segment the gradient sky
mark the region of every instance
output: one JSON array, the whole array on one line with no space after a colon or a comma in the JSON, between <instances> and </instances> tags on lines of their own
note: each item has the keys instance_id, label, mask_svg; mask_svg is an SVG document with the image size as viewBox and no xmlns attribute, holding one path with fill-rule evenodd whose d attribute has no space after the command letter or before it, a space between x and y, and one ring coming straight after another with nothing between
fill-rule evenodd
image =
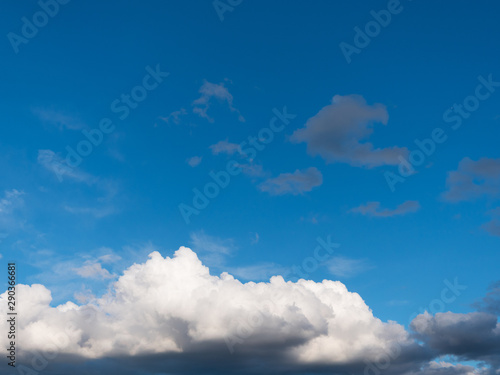
<instances>
[{"instance_id":1,"label":"gradient sky","mask_svg":"<svg viewBox=\"0 0 500 375\"><path fill-rule=\"evenodd\" d=\"M451 349L438 346L439 319L490 319L499 313L500 215L500 91L498 2L446 1L435 3L405 0L348 2L318 1L112 1L49 1L49 17L36 1L4 1L0 14L3 36L1 48L0 231L2 261L16 261L20 284L41 284L51 292L46 311L69 301L78 305L92 304L116 292L115 281L134 264L145 264L151 251L172 258L181 245L192 249L214 277L226 271L242 282L268 282L271 276L282 275L285 280L339 281L351 292L357 293L381 322L396 321L421 347L427 356L409 350L408 367L391 367L386 371L407 374L499 374L500 326L491 328L491 338L477 344L492 356L473 355L477 349ZM127 355L132 374L203 373L182 363L205 357L204 346L181 357L149 367L144 356ZM366 367L322 366L299 369L302 373L320 371L362 374ZM74 363L59 356L44 373L74 372ZM97 373L116 366L110 359L90 361L82 371ZM451 301L443 301L443 291L451 284L463 286ZM433 330L409 322L427 309L418 319L435 319ZM316 251L322 240L337 244L332 252ZM266 373L260 366L247 364L245 372ZM264 360L249 349L244 360ZM210 364L213 373L236 371ZM273 363L276 372L289 370L284 363ZM216 174L224 187L214 187ZM450 311L455 315L433 315Z\"/></svg>"}]
</instances>

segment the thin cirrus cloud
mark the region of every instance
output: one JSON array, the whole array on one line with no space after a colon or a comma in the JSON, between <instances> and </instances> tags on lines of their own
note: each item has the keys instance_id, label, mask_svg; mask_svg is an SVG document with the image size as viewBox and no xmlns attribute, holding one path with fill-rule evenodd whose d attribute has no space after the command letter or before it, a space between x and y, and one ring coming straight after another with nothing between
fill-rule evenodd
<instances>
[{"instance_id":1,"label":"thin cirrus cloud","mask_svg":"<svg viewBox=\"0 0 500 375\"><path fill-rule=\"evenodd\" d=\"M25 193L16 189L12 189L4 191L4 196L0 200L0 214L10 214L13 209L23 204L24 202L22 197Z\"/></svg>"},{"instance_id":2,"label":"thin cirrus cloud","mask_svg":"<svg viewBox=\"0 0 500 375\"><path fill-rule=\"evenodd\" d=\"M48 149L46 150L38 150L38 155L37 160L38 164L54 174L57 177L65 177L74 182L84 183L90 186L94 186L102 191L106 192L107 196L115 195L117 190L116 183L111 180L97 177L83 171L77 167L71 168L67 166L66 161L53 151Z\"/></svg>"},{"instance_id":3,"label":"thin cirrus cloud","mask_svg":"<svg viewBox=\"0 0 500 375\"><path fill-rule=\"evenodd\" d=\"M54 174L58 178L62 180L62 177L69 178L77 182L82 182L91 185L95 183L96 179L92 176L82 171L78 168L70 168L66 163L66 161L54 152L51 150L48 149L44 150L38 150L37 162L47 170Z\"/></svg>"},{"instance_id":4,"label":"thin cirrus cloud","mask_svg":"<svg viewBox=\"0 0 500 375\"><path fill-rule=\"evenodd\" d=\"M205 80L199 91L201 95L198 99L194 100L192 104L194 113L201 117L206 119L213 124L214 119L207 114L213 100L212 99L218 100L219 102L226 103L230 111L234 112L238 114L238 121L245 122L245 120L238 109L233 106L233 95L228 90L223 83L217 84L212 83Z\"/></svg>"},{"instance_id":5,"label":"thin cirrus cloud","mask_svg":"<svg viewBox=\"0 0 500 375\"><path fill-rule=\"evenodd\" d=\"M500 338L496 316L486 313L419 315L411 322L412 333L396 322L381 322L359 295L349 291L342 282L326 280L319 282L307 280L286 283L281 276L274 276L267 282L240 282L225 271L218 276L213 275L192 250L182 246L172 257L164 257L157 251L150 253L148 260L128 267L102 297L78 305L70 301L51 307L51 292L43 285L18 285L18 293L25 301L17 309L24 322L18 327L24 349L19 359L29 361L31 353L53 353L56 348L59 355L50 364L53 371L64 373L63 368L76 360L81 364L73 373L79 375L96 366L129 375L140 372L146 374L164 373L191 374L231 374L244 365L247 374L280 373L349 373L360 375L376 369L380 359L392 352L390 366L384 367L384 373L390 375L442 374L465 375L468 368L432 360L445 355L457 355L463 360L483 361L493 367L498 366ZM108 277L97 267L89 267L81 272L87 277ZM6 314L8 295L6 291L0 297L0 313ZM1 320L0 329L8 331L8 320ZM0 344L7 346L7 336L0 338ZM486 375L493 373L480 371L473 374Z\"/></svg>"},{"instance_id":6,"label":"thin cirrus cloud","mask_svg":"<svg viewBox=\"0 0 500 375\"><path fill-rule=\"evenodd\" d=\"M200 231L192 232L190 235L190 243L195 251L205 251L214 253L229 254L235 247L233 239L223 239L208 235L203 231L201 229Z\"/></svg>"},{"instance_id":7,"label":"thin cirrus cloud","mask_svg":"<svg viewBox=\"0 0 500 375\"><path fill-rule=\"evenodd\" d=\"M192 248L199 254L202 261L210 267L218 268L225 266L227 257L231 255L237 247L232 239L224 239L206 234L203 230L190 232L190 240L189 242Z\"/></svg>"},{"instance_id":8,"label":"thin cirrus cloud","mask_svg":"<svg viewBox=\"0 0 500 375\"><path fill-rule=\"evenodd\" d=\"M368 202L365 204L354 208L349 211L350 212L372 217L389 217L407 215L405 214L417 212L421 207L420 203L417 201L413 201L409 200L404 202L399 205L394 209L381 208L380 202Z\"/></svg>"},{"instance_id":9,"label":"thin cirrus cloud","mask_svg":"<svg viewBox=\"0 0 500 375\"><path fill-rule=\"evenodd\" d=\"M0 241L9 235L6 233L1 233L4 231L9 232L16 229L22 228L25 220L20 214L19 210L20 211L25 204L23 196L26 194L22 191L14 189L4 191L3 197L0 200Z\"/></svg>"},{"instance_id":10,"label":"thin cirrus cloud","mask_svg":"<svg viewBox=\"0 0 500 375\"><path fill-rule=\"evenodd\" d=\"M45 168L59 178L65 177L61 181L67 181L83 183L94 188L99 193L100 197L91 201L88 206L82 206L80 201L78 205L66 204L63 207L66 212L79 215L89 215L99 219L116 213L119 211L111 204L118 191L117 185L114 181L100 178L92 175L83 171L79 168L69 168L61 157L51 150L39 150L37 160L38 164ZM94 205L96 201L99 202L99 206Z\"/></svg>"},{"instance_id":11,"label":"thin cirrus cloud","mask_svg":"<svg viewBox=\"0 0 500 375\"><path fill-rule=\"evenodd\" d=\"M47 149L45 150L38 150L37 163L47 170L55 175L61 182L67 179L73 182L84 183L90 186L93 186L106 194L106 198L101 198L98 200L103 201L115 195L117 191L117 185L113 180L97 177L83 171L78 167L69 167L64 159L51 150Z\"/></svg>"},{"instance_id":12,"label":"thin cirrus cloud","mask_svg":"<svg viewBox=\"0 0 500 375\"><path fill-rule=\"evenodd\" d=\"M316 167L311 167L304 170L297 170L292 173L283 173L273 178L267 180L258 185L258 187L261 191L266 192L272 195L285 195L283 194L299 195L312 190L312 189L321 185L323 181L323 177L320 171Z\"/></svg>"},{"instance_id":13,"label":"thin cirrus cloud","mask_svg":"<svg viewBox=\"0 0 500 375\"><path fill-rule=\"evenodd\" d=\"M113 207L109 206L103 207L78 207L65 205L64 208L67 212L74 214L83 215L88 215L92 216L96 218L102 218L116 213L118 211Z\"/></svg>"},{"instance_id":14,"label":"thin cirrus cloud","mask_svg":"<svg viewBox=\"0 0 500 375\"><path fill-rule=\"evenodd\" d=\"M71 130L79 130L84 128L85 124L79 119L73 116L66 114L62 112L49 109L39 108L32 109L32 113L38 117L42 122L56 127L60 130L68 129Z\"/></svg>"},{"instance_id":15,"label":"thin cirrus cloud","mask_svg":"<svg viewBox=\"0 0 500 375\"><path fill-rule=\"evenodd\" d=\"M326 266L331 274L337 277L346 278L353 277L371 268L373 268L366 259L354 259L341 256L336 256L327 261Z\"/></svg>"},{"instance_id":16,"label":"thin cirrus cloud","mask_svg":"<svg viewBox=\"0 0 500 375\"><path fill-rule=\"evenodd\" d=\"M319 155L330 163L339 162L349 164L353 166L371 168L386 165L395 165L399 163L401 157L405 158L408 153L407 148L395 147L377 148L368 140L373 133L375 123L387 124L389 116L385 106L381 104L368 105L363 97L359 95L351 95L343 96L337 95L332 98L332 103L324 107L314 116L309 119L304 127L295 131L289 139L295 143L306 142L308 153L314 156Z\"/></svg>"},{"instance_id":17,"label":"thin cirrus cloud","mask_svg":"<svg viewBox=\"0 0 500 375\"><path fill-rule=\"evenodd\" d=\"M183 108L182 108L179 110L171 112L168 116L164 117L160 117L160 119L164 121L168 124L169 124L172 122L175 124L179 124L181 121L181 116L183 116L187 114L187 111Z\"/></svg>"}]
</instances>

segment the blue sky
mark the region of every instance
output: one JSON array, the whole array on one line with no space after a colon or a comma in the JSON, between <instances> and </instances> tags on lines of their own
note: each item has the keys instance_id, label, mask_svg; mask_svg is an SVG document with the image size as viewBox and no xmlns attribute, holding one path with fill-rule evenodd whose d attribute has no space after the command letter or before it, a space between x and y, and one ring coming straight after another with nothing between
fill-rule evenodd
<instances>
[{"instance_id":1,"label":"blue sky","mask_svg":"<svg viewBox=\"0 0 500 375\"><path fill-rule=\"evenodd\" d=\"M191 248L215 277L226 271L242 282L266 282L276 274L294 282L300 278L296 266L312 281L335 280L359 295L381 322L395 321L407 329L416 312L473 314L499 277L500 213L500 152L498 147L500 86L498 3L393 1L358 2L250 1L177 1L55 2L48 17L36 1L5 3L0 16L4 37L1 47L2 83L0 154L0 227L2 260L16 261L21 284L41 284L51 291L52 307L69 301L82 305L108 294L121 275L135 263L144 264L153 250L171 258L180 245ZM466 286L452 302L434 305L450 282ZM318 258L318 238L338 244L333 252ZM215 196L194 204L195 189ZM493 366L500 360L482 359L472 366ZM476 360L477 356L448 359L452 363ZM221 176L224 187L214 187L213 174ZM34 34L25 21L42 24Z\"/></svg>"}]
</instances>

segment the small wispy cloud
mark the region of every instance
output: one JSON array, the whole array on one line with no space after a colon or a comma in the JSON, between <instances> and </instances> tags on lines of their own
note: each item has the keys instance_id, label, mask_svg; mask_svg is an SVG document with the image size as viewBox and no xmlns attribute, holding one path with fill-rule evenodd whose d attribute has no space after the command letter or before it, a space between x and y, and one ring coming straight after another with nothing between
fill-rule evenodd
<instances>
[{"instance_id":1,"label":"small wispy cloud","mask_svg":"<svg viewBox=\"0 0 500 375\"><path fill-rule=\"evenodd\" d=\"M498 198L500 195L500 159L482 158L476 161L466 157L460 161L457 170L449 172L446 181L447 190L441 195L445 200L450 202L471 201L481 197Z\"/></svg>"},{"instance_id":2,"label":"small wispy cloud","mask_svg":"<svg viewBox=\"0 0 500 375\"><path fill-rule=\"evenodd\" d=\"M90 215L96 218L100 218L108 216L113 214L117 212L116 211L113 207L82 207L64 206L64 209L68 212L73 214L86 215Z\"/></svg>"},{"instance_id":3,"label":"small wispy cloud","mask_svg":"<svg viewBox=\"0 0 500 375\"><path fill-rule=\"evenodd\" d=\"M201 117L206 119L213 124L214 119L207 114L210 105L213 98L221 102L225 102L228 106L231 111L238 114L238 120L241 122L245 122L245 118L241 115L240 111L233 106L233 97L223 83L217 84L211 83L205 80L202 86L200 87L199 92L201 95L198 99L194 100L192 104L193 108L193 112Z\"/></svg>"},{"instance_id":4,"label":"small wispy cloud","mask_svg":"<svg viewBox=\"0 0 500 375\"><path fill-rule=\"evenodd\" d=\"M182 108L179 110L171 112L168 116L164 117L161 117L159 118L169 124L173 122L173 123L178 125L181 121L181 116L183 116L187 114L187 111L183 108Z\"/></svg>"},{"instance_id":5,"label":"small wispy cloud","mask_svg":"<svg viewBox=\"0 0 500 375\"><path fill-rule=\"evenodd\" d=\"M90 302L96 299L96 297L92 292L92 290L83 286L82 285L82 289L79 291L74 293L73 295L76 301L81 304L85 304Z\"/></svg>"},{"instance_id":6,"label":"small wispy cloud","mask_svg":"<svg viewBox=\"0 0 500 375\"><path fill-rule=\"evenodd\" d=\"M100 247L99 252L103 254L97 257L97 258L100 262L105 264L119 262L122 258L122 257L116 254L112 249L105 247Z\"/></svg>"},{"instance_id":7,"label":"small wispy cloud","mask_svg":"<svg viewBox=\"0 0 500 375\"><path fill-rule=\"evenodd\" d=\"M247 164L238 164L238 167L242 169L242 173L250 177L258 178L267 177L271 174L270 173L264 170L263 166L260 164L249 163Z\"/></svg>"},{"instance_id":8,"label":"small wispy cloud","mask_svg":"<svg viewBox=\"0 0 500 375\"><path fill-rule=\"evenodd\" d=\"M267 192L272 195L280 195L287 194L298 195L310 191L314 188L320 186L324 180L321 173L316 167L311 167L305 170L297 170L292 173L283 173L274 178L269 179L265 181L258 186L261 191Z\"/></svg>"},{"instance_id":9,"label":"small wispy cloud","mask_svg":"<svg viewBox=\"0 0 500 375\"><path fill-rule=\"evenodd\" d=\"M7 190L4 192L4 196L0 201L0 214L11 213L13 208L23 203L23 199L21 198L25 193L16 189Z\"/></svg>"},{"instance_id":10,"label":"small wispy cloud","mask_svg":"<svg viewBox=\"0 0 500 375\"><path fill-rule=\"evenodd\" d=\"M321 222L327 221L328 219L327 215L318 213L314 213L312 212L305 216L303 216L299 219L303 222L308 222L313 224L317 224Z\"/></svg>"},{"instance_id":11,"label":"small wispy cloud","mask_svg":"<svg viewBox=\"0 0 500 375\"><path fill-rule=\"evenodd\" d=\"M194 156L192 157L187 159L186 161L189 166L194 167L198 166L201 162L202 161L202 157L198 156Z\"/></svg>"},{"instance_id":12,"label":"small wispy cloud","mask_svg":"<svg viewBox=\"0 0 500 375\"><path fill-rule=\"evenodd\" d=\"M109 279L114 277L107 269L103 268L101 264L97 261L93 260L87 260L82 266L77 268L73 268L73 271L77 273L80 276L84 278L97 279L103 280L105 279Z\"/></svg>"},{"instance_id":13,"label":"small wispy cloud","mask_svg":"<svg viewBox=\"0 0 500 375\"><path fill-rule=\"evenodd\" d=\"M398 216L416 212L421 208L419 201L406 201L399 205L394 209L382 209L380 202L367 202L366 204L353 208L349 212L368 216L373 217L387 217Z\"/></svg>"},{"instance_id":14,"label":"small wispy cloud","mask_svg":"<svg viewBox=\"0 0 500 375\"><path fill-rule=\"evenodd\" d=\"M482 228L488 232L490 234L494 236L500 236L500 207L494 208L496 209L491 210L487 213L491 218L491 220L484 224L483 224Z\"/></svg>"},{"instance_id":15,"label":"small wispy cloud","mask_svg":"<svg viewBox=\"0 0 500 375\"><path fill-rule=\"evenodd\" d=\"M191 247L199 252L200 257L207 265L218 268L223 267L226 263L226 259L232 254L236 247L232 239L224 239L208 235L202 230L190 233L190 241Z\"/></svg>"},{"instance_id":16,"label":"small wispy cloud","mask_svg":"<svg viewBox=\"0 0 500 375\"><path fill-rule=\"evenodd\" d=\"M353 259L341 256L337 256L330 259L326 262L326 265L331 274L337 277L346 277L344 278L352 277L365 271L373 267L364 259Z\"/></svg>"},{"instance_id":17,"label":"small wispy cloud","mask_svg":"<svg viewBox=\"0 0 500 375\"><path fill-rule=\"evenodd\" d=\"M51 150L47 149L45 150L38 150L37 162L47 170L54 174L58 178L59 182L63 180L63 176L75 181L85 183L91 185L96 182L96 178L87 173L83 172L78 168L73 168L69 167L64 159Z\"/></svg>"},{"instance_id":18,"label":"small wispy cloud","mask_svg":"<svg viewBox=\"0 0 500 375\"><path fill-rule=\"evenodd\" d=\"M214 155L217 155L223 153L230 155L232 155L238 152L241 152L240 147L238 144L228 142L228 139L217 142L217 143L210 146L209 147Z\"/></svg>"},{"instance_id":19,"label":"small wispy cloud","mask_svg":"<svg viewBox=\"0 0 500 375\"><path fill-rule=\"evenodd\" d=\"M21 228L25 224L26 219L22 217L20 210L25 205L23 197L26 194L22 191L14 189L4 191L4 195L0 200L0 230L8 232L15 229ZM8 236L8 233L3 233L3 231L0 235L0 241Z\"/></svg>"},{"instance_id":20,"label":"small wispy cloud","mask_svg":"<svg viewBox=\"0 0 500 375\"><path fill-rule=\"evenodd\" d=\"M228 255L235 248L233 239L223 239L216 237L207 235L204 231L197 231L190 234L190 243L193 249L195 249L198 251L204 251L208 252L224 254Z\"/></svg>"},{"instance_id":21,"label":"small wispy cloud","mask_svg":"<svg viewBox=\"0 0 500 375\"><path fill-rule=\"evenodd\" d=\"M68 129L71 130L79 130L85 128L85 124L79 119L74 116L58 111L42 108L36 108L32 110L32 113L38 117L42 122L56 127L60 130Z\"/></svg>"}]
</instances>

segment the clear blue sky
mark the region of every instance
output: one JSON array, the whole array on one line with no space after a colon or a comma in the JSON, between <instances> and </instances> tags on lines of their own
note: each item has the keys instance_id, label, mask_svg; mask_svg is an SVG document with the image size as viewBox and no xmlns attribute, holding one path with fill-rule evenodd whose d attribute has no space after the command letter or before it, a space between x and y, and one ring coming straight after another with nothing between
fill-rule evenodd
<instances>
[{"instance_id":1,"label":"clear blue sky","mask_svg":"<svg viewBox=\"0 0 500 375\"><path fill-rule=\"evenodd\" d=\"M2 260L18 262L19 283L43 285L52 292L52 307L66 302L85 303L85 296L101 297L132 263L144 263L153 249L170 258L181 245L191 248L216 277L226 271L241 281L267 281L275 274L296 282L302 272L311 281L337 280L360 296L382 322L393 320L407 328L411 318L427 309L455 279L467 289L437 312L469 313L499 277L500 249L500 130L499 7L496 2L447 1L434 3L403 0L377 24L371 11L392 10L387 1L362 2L244 1L217 11L211 1L165 1L89 2L73 0L52 10L55 16L34 20L43 24L33 36L21 17L31 22L41 8L35 1L5 2L0 13L3 37L1 48L0 225ZM314 259L319 237L340 244L331 255ZM400 164L424 156L421 163L415 161L414 172L401 176ZM425 145L429 154L413 153L419 140L438 138ZM215 194L206 207L193 188ZM215 189L213 174L227 178ZM363 37L356 30L373 34Z\"/></svg>"}]
</instances>

